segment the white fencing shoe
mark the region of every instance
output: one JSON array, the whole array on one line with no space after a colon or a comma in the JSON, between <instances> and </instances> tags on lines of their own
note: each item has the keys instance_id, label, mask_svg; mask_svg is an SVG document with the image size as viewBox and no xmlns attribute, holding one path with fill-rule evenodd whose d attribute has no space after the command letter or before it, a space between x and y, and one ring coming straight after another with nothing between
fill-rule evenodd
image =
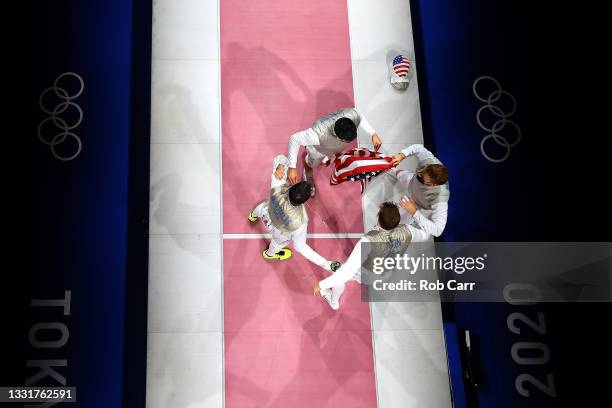
<instances>
[{"instance_id":1,"label":"white fencing shoe","mask_svg":"<svg viewBox=\"0 0 612 408\"><path fill-rule=\"evenodd\" d=\"M333 302L332 300L332 296L331 289L321 289L320 292L321 296L329 305L333 310L338 310L339 308L339 302Z\"/></svg>"}]
</instances>

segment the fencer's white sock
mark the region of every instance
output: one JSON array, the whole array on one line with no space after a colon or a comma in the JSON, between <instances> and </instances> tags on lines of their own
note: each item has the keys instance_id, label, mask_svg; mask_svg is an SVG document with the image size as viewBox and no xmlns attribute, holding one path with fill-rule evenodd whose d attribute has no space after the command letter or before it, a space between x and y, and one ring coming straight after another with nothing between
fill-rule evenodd
<instances>
[{"instance_id":1,"label":"fencer's white sock","mask_svg":"<svg viewBox=\"0 0 612 408\"><path fill-rule=\"evenodd\" d=\"M266 206L267 202L263 202L259 204L251 211L251 213L253 216L258 218L263 216L264 212L265 204Z\"/></svg>"}]
</instances>

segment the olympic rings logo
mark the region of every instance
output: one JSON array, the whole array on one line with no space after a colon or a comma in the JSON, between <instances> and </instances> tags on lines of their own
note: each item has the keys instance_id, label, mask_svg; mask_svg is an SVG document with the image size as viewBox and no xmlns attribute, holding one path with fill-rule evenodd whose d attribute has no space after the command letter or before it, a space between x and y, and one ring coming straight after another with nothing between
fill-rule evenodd
<instances>
[{"instance_id":1,"label":"olympic rings logo","mask_svg":"<svg viewBox=\"0 0 612 408\"><path fill-rule=\"evenodd\" d=\"M39 95L39 106L43 112L49 115L39 123L37 130L38 137L41 142L49 146L52 154L55 158L61 161L69 161L74 159L80 154L82 147L81 139L72 131L81 124L83 117L83 112L80 106L73 101L81 95L84 89L84 82L81 76L72 72L66 72L59 75L55 80L53 86L46 89ZM56 147L67 141L70 138L77 142L74 153L67 155L62 155L56 151ZM77 79L79 83L79 88L72 94L58 84L65 77L72 77ZM48 108L45 104L45 100L52 91L56 97L61 100L54 108ZM59 116L71 108L76 114L74 121L70 124ZM51 134L51 136L43 136L46 130L47 135ZM59 132L52 134L58 130Z\"/></svg>"},{"instance_id":2,"label":"olympic rings logo","mask_svg":"<svg viewBox=\"0 0 612 408\"><path fill-rule=\"evenodd\" d=\"M499 163L504 161L509 157L511 148L515 146L521 141L522 135L520 127L513 121L509 119L516 112L517 106L516 100L512 94L502 89L500 83L494 78L490 76L479 76L473 83L473 93L478 100L485 103L477 112L476 117L478 125L484 130L490 133L482 139L480 146L482 155L488 160L494 163ZM496 158L492 157L485 152L485 144L490 138L498 145L506 149L505 153L502 157ZM482 97L477 91L477 84L484 80L489 81L495 85L496 89L489 94L486 98ZM503 94L512 101L512 107L510 112L506 112L494 103L499 101ZM481 115L485 109L499 119L492 124L489 128L482 122ZM511 138L511 142L505 137L499 134L507 125L514 129L515 135Z\"/></svg>"}]
</instances>

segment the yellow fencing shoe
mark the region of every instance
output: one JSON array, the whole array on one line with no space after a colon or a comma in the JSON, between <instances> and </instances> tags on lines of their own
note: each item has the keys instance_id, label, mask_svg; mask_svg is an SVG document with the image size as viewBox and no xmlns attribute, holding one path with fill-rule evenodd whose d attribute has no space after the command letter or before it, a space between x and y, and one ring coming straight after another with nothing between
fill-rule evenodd
<instances>
[{"instance_id":1,"label":"yellow fencing shoe","mask_svg":"<svg viewBox=\"0 0 612 408\"><path fill-rule=\"evenodd\" d=\"M270 255L267 253L267 249L263 251L262 255L264 259L273 260L285 260L291 258L292 254L291 250L287 248L285 248L273 255Z\"/></svg>"}]
</instances>

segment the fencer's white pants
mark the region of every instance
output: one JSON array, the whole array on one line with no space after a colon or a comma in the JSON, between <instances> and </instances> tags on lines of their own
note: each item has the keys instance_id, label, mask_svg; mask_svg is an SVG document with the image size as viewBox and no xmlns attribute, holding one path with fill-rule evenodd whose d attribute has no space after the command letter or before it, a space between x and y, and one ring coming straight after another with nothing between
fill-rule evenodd
<instances>
[{"instance_id":1,"label":"fencer's white pants","mask_svg":"<svg viewBox=\"0 0 612 408\"><path fill-rule=\"evenodd\" d=\"M295 250L311 262L326 270L331 272L330 262L315 251L306 243L307 231L307 223L292 232L284 232L279 230L273 226L270 220L268 212L268 202L264 201L258 205L252 212L253 215L261 219L272 234L272 238L267 251L268 254L273 255L277 253L288 245L292 241Z\"/></svg>"}]
</instances>

